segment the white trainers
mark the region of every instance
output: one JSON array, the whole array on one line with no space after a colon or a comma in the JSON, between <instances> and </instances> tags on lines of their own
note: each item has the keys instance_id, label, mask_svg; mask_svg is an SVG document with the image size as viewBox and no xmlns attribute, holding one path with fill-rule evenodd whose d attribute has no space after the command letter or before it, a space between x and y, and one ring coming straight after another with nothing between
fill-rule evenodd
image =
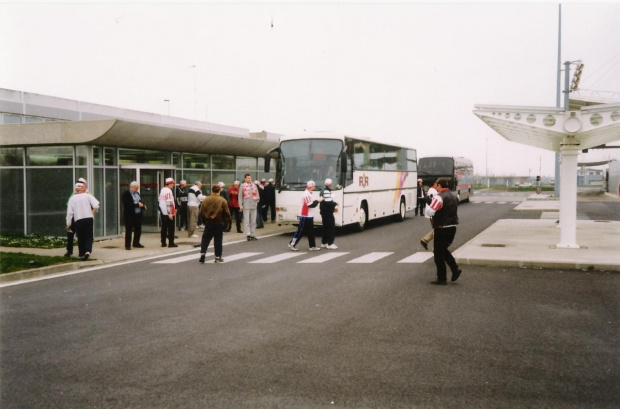
<instances>
[{"instance_id":1,"label":"white trainers","mask_svg":"<svg viewBox=\"0 0 620 409\"><path fill-rule=\"evenodd\" d=\"M338 247L334 244L330 244L332 245L327 245L326 248L329 249L338 249Z\"/></svg>"},{"instance_id":2,"label":"white trainers","mask_svg":"<svg viewBox=\"0 0 620 409\"><path fill-rule=\"evenodd\" d=\"M199 236L195 234L194 234L189 237L191 238L198 238Z\"/></svg>"},{"instance_id":3,"label":"white trainers","mask_svg":"<svg viewBox=\"0 0 620 409\"><path fill-rule=\"evenodd\" d=\"M321 248L328 248L328 245L324 243L322 245L321 243Z\"/></svg>"},{"instance_id":4,"label":"white trainers","mask_svg":"<svg viewBox=\"0 0 620 409\"><path fill-rule=\"evenodd\" d=\"M291 251L298 251L298 250L295 246L290 243L289 242L288 247L289 247Z\"/></svg>"},{"instance_id":5,"label":"white trainers","mask_svg":"<svg viewBox=\"0 0 620 409\"><path fill-rule=\"evenodd\" d=\"M312 251L320 251L320 248L316 247L310 247L309 250Z\"/></svg>"}]
</instances>

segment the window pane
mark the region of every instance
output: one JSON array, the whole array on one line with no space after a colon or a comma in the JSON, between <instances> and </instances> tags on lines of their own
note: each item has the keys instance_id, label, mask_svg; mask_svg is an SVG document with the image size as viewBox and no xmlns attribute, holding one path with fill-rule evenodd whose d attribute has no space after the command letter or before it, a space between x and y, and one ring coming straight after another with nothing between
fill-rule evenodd
<instances>
[{"instance_id":1,"label":"window pane","mask_svg":"<svg viewBox=\"0 0 620 409\"><path fill-rule=\"evenodd\" d=\"M157 151L150 150L130 149L119 149L119 161L121 164L126 163L133 163L156 164L171 164L171 157L169 152Z\"/></svg>"},{"instance_id":2,"label":"window pane","mask_svg":"<svg viewBox=\"0 0 620 409\"><path fill-rule=\"evenodd\" d=\"M203 194L208 195L212 183L211 176L211 171L184 171L184 178L187 182L188 186L192 186L196 180L200 180L202 183L202 190Z\"/></svg>"},{"instance_id":3,"label":"window pane","mask_svg":"<svg viewBox=\"0 0 620 409\"><path fill-rule=\"evenodd\" d=\"M117 169L105 169L105 175L106 179L105 188L105 206L104 204L106 229L105 234L106 236L118 234L118 219L119 199L120 197L118 191L119 187L118 180ZM101 218L103 218L102 214L95 215Z\"/></svg>"},{"instance_id":4,"label":"window pane","mask_svg":"<svg viewBox=\"0 0 620 409\"><path fill-rule=\"evenodd\" d=\"M23 166L23 160L24 148L0 148L0 166Z\"/></svg>"},{"instance_id":5,"label":"window pane","mask_svg":"<svg viewBox=\"0 0 620 409\"><path fill-rule=\"evenodd\" d=\"M93 175L94 180L89 182L88 189L90 193L94 194L96 198L100 201L100 208L98 212L94 216L94 237L103 237L104 214L105 206L103 198L104 184L104 168L94 168L93 171L94 177Z\"/></svg>"},{"instance_id":6,"label":"window pane","mask_svg":"<svg viewBox=\"0 0 620 409\"><path fill-rule=\"evenodd\" d=\"M43 123L42 118L38 117L25 116L24 118L24 122L27 123Z\"/></svg>"},{"instance_id":7,"label":"window pane","mask_svg":"<svg viewBox=\"0 0 620 409\"><path fill-rule=\"evenodd\" d=\"M209 155L207 154L183 153L183 167L186 168L205 169L209 169L210 167Z\"/></svg>"},{"instance_id":8,"label":"window pane","mask_svg":"<svg viewBox=\"0 0 620 409\"><path fill-rule=\"evenodd\" d=\"M230 155L213 155L212 158L212 168L215 169L234 169L234 156Z\"/></svg>"},{"instance_id":9,"label":"window pane","mask_svg":"<svg viewBox=\"0 0 620 409\"><path fill-rule=\"evenodd\" d=\"M256 170L257 168L257 162L256 158L250 157L237 157L236 160L236 169L241 170Z\"/></svg>"},{"instance_id":10,"label":"window pane","mask_svg":"<svg viewBox=\"0 0 620 409\"><path fill-rule=\"evenodd\" d=\"M67 202L73 191L73 168L55 168L37 169L26 169L27 205L28 209L27 224L27 234L34 233L59 237L66 237L65 223Z\"/></svg>"},{"instance_id":11,"label":"window pane","mask_svg":"<svg viewBox=\"0 0 620 409\"><path fill-rule=\"evenodd\" d=\"M3 123L6 124L21 124L22 122L22 116L18 115L7 114L3 114Z\"/></svg>"},{"instance_id":12,"label":"window pane","mask_svg":"<svg viewBox=\"0 0 620 409\"><path fill-rule=\"evenodd\" d=\"M27 148L27 166L73 166L73 147L57 146L53 147L35 147Z\"/></svg>"},{"instance_id":13,"label":"window pane","mask_svg":"<svg viewBox=\"0 0 620 409\"><path fill-rule=\"evenodd\" d=\"M76 166L87 166L88 152L87 146L82 145L80 146L76 146L76 162L77 160Z\"/></svg>"},{"instance_id":14,"label":"window pane","mask_svg":"<svg viewBox=\"0 0 620 409\"><path fill-rule=\"evenodd\" d=\"M172 164L176 166L177 167L182 167L181 164L182 164L181 159L181 154L177 153L172 153Z\"/></svg>"},{"instance_id":15,"label":"window pane","mask_svg":"<svg viewBox=\"0 0 620 409\"><path fill-rule=\"evenodd\" d=\"M20 235L24 233L24 211L23 213L24 197L23 169L0 169L0 180L2 180L2 194L0 194L0 209L3 209L0 213L0 234L18 234Z\"/></svg>"},{"instance_id":16,"label":"window pane","mask_svg":"<svg viewBox=\"0 0 620 409\"><path fill-rule=\"evenodd\" d=\"M93 146L93 165L97 166L102 165L101 156L102 151L100 147L95 146L94 148Z\"/></svg>"},{"instance_id":17,"label":"window pane","mask_svg":"<svg viewBox=\"0 0 620 409\"><path fill-rule=\"evenodd\" d=\"M105 164L107 166L116 166L117 163L116 150L115 148L104 148Z\"/></svg>"},{"instance_id":18,"label":"window pane","mask_svg":"<svg viewBox=\"0 0 620 409\"><path fill-rule=\"evenodd\" d=\"M212 173L213 179L213 183L219 183L220 181L224 182L226 186L224 187L226 188L230 187L236 179L235 178L235 172L233 171L213 171Z\"/></svg>"}]
</instances>

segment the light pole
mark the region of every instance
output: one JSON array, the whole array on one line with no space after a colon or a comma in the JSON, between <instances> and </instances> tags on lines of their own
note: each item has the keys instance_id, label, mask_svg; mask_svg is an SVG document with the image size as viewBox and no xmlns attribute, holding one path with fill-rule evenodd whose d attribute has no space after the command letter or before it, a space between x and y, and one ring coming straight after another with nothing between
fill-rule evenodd
<instances>
[{"instance_id":1,"label":"light pole","mask_svg":"<svg viewBox=\"0 0 620 409\"><path fill-rule=\"evenodd\" d=\"M170 101L171 100L167 99L162 100L166 103L167 103L168 112L168 116L170 116Z\"/></svg>"}]
</instances>

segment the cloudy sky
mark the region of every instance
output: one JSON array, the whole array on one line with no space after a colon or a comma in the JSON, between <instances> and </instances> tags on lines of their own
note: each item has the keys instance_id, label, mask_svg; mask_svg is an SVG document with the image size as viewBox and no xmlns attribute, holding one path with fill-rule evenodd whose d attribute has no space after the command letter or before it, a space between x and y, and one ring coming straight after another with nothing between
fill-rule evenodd
<instances>
[{"instance_id":1,"label":"cloudy sky","mask_svg":"<svg viewBox=\"0 0 620 409\"><path fill-rule=\"evenodd\" d=\"M452 2L437 4L397 1L387 3L366 1L244 2L187 1L182 2L134 1L129 4L116 1L13 2L0 0L0 87L180 117L284 134L308 130L328 130L370 137L418 148L418 156L455 155L471 157L479 174L503 175L554 174L554 153L506 141L471 113L475 104L556 106L558 49L558 3ZM583 60L585 67L580 86L586 96L592 89L604 97L620 97L620 2L588 3L564 2L562 8L562 61Z\"/></svg>"}]
</instances>

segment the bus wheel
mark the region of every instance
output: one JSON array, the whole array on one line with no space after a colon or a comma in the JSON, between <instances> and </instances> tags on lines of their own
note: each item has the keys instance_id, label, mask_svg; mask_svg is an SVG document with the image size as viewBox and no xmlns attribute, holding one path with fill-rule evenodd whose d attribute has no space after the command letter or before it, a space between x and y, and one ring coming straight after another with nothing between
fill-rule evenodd
<instances>
[{"instance_id":1,"label":"bus wheel","mask_svg":"<svg viewBox=\"0 0 620 409\"><path fill-rule=\"evenodd\" d=\"M405 199L403 198L401 198L400 204L399 208L398 221L403 221L405 218L406 212L406 208Z\"/></svg>"},{"instance_id":2,"label":"bus wheel","mask_svg":"<svg viewBox=\"0 0 620 409\"><path fill-rule=\"evenodd\" d=\"M360 208L360 209L358 222L356 226L356 230L359 232L363 231L368 221L368 213L367 206L364 202Z\"/></svg>"}]
</instances>

